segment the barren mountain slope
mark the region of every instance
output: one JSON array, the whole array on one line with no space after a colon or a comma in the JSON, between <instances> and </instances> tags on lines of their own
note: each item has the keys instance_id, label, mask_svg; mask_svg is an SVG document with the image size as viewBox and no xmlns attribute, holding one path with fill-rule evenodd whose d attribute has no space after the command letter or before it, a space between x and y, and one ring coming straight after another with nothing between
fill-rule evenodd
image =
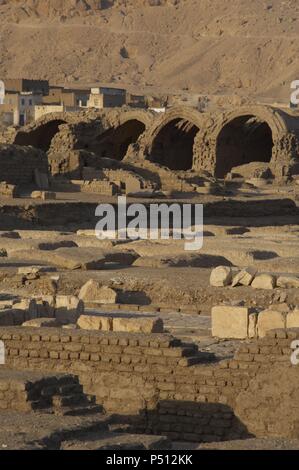
<instances>
[{"instance_id":1,"label":"barren mountain slope","mask_svg":"<svg viewBox=\"0 0 299 470\"><path fill-rule=\"evenodd\" d=\"M143 86L152 85L168 90L187 88L195 92L208 93L221 92L268 96L287 99L291 80L299 79L299 0L278 1L273 0L152 0L0 0L0 76L48 78L55 82L90 82L101 81Z\"/></svg>"}]
</instances>

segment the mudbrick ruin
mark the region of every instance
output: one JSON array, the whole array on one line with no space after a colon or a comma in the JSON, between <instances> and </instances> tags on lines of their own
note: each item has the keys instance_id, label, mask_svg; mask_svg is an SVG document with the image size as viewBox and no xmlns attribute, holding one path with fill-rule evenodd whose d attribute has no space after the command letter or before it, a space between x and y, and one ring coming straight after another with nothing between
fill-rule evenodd
<instances>
[{"instance_id":1,"label":"mudbrick ruin","mask_svg":"<svg viewBox=\"0 0 299 470\"><path fill-rule=\"evenodd\" d=\"M299 401L296 391L299 371L293 344L299 337L299 114L268 106L254 105L223 111L200 112L190 107L172 107L163 114L131 108L51 114L28 126L3 131L0 138L0 338L5 360L0 369L0 404L1 440L9 449L177 449L183 444L192 448L243 448L250 444L276 446L281 442L298 449ZM95 212L99 202L115 205L122 194L128 202L143 203L148 211L151 203L204 204L203 248L186 252L183 239L135 240L99 239L94 235L97 219Z\"/></svg>"}]
</instances>

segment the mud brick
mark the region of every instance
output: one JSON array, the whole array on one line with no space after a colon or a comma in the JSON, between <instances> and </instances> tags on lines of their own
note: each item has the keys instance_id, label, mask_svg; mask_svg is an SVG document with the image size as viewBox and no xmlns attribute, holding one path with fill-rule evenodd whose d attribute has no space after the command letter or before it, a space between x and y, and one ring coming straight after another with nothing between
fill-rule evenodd
<instances>
[{"instance_id":1,"label":"mud brick","mask_svg":"<svg viewBox=\"0 0 299 470\"><path fill-rule=\"evenodd\" d=\"M119 346L127 346L129 345L129 341L128 338L120 338L119 341Z\"/></svg>"},{"instance_id":2,"label":"mud brick","mask_svg":"<svg viewBox=\"0 0 299 470\"><path fill-rule=\"evenodd\" d=\"M9 355L12 356L18 356L19 354L19 350L17 349L9 349L8 352Z\"/></svg>"},{"instance_id":3,"label":"mud brick","mask_svg":"<svg viewBox=\"0 0 299 470\"><path fill-rule=\"evenodd\" d=\"M64 349L62 344L60 343L49 343L49 344L46 349L49 351L62 351Z\"/></svg>"},{"instance_id":4,"label":"mud brick","mask_svg":"<svg viewBox=\"0 0 299 470\"><path fill-rule=\"evenodd\" d=\"M4 340L3 341L7 340L11 340L13 337L13 335L8 333L5 333L1 334L0 332L0 339Z\"/></svg>"},{"instance_id":5,"label":"mud brick","mask_svg":"<svg viewBox=\"0 0 299 470\"><path fill-rule=\"evenodd\" d=\"M122 356L121 358L121 362L125 364L129 364L132 363L133 358L129 356Z\"/></svg>"},{"instance_id":6,"label":"mud brick","mask_svg":"<svg viewBox=\"0 0 299 470\"><path fill-rule=\"evenodd\" d=\"M230 362L229 360L229 368L232 369L238 369L239 367L239 363L236 361L235 360L231 360Z\"/></svg>"},{"instance_id":7,"label":"mud brick","mask_svg":"<svg viewBox=\"0 0 299 470\"><path fill-rule=\"evenodd\" d=\"M90 340L91 344L93 342L91 341L92 339L96 340L94 343L94 344L98 344L98 341L97 343L98 339L101 345L108 345L109 343L109 341L107 337L99 338L91 337Z\"/></svg>"},{"instance_id":8,"label":"mud brick","mask_svg":"<svg viewBox=\"0 0 299 470\"><path fill-rule=\"evenodd\" d=\"M184 367L188 367L198 363L200 359L198 358L200 357L185 357L180 360L178 364L179 366Z\"/></svg>"},{"instance_id":9,"label":"mud brick","mask_svg":"<svg viewBox=\"0 0 299 470\"><path fill-rule=\"evenodd\" d=\"M101 359L100 355L95 353L92 353L90 356L90 360L94 362L99 362ZM102 359L103 361L103 356Z\"/></svg>"},{"instance_id":10,"label":"mud brick","mask_svg":"<svg viewBox=\"0 0 299 470\"><path fill-rule=\"evenodd\" d=\"M279 339L286 339L288 337L287 332L287 331L283 329L278 329L280 330L276 330L276 332L275 337Z\"/></svg>"},{"instance_id":11,"label":"mud brick","mask_svg":"<svg viewBox=\"0 0 299 470\"><path fill-rule=\"evenodd\" d=\"M145 355L160 356L162 355L162 353L161 349L149 348L144 348L143 352L144 352Z\"/></svg>"},{"instance_id":12,"label":"mud brick","mask_svg":"<svg viewBox=\"0 0 299 470\"><path fill-rule=\"evenodd\" d=\"M219 364L220 368L225 369L229 368L229 362L231 361L225 360L221 360Z\"/></svg>"},{"instance_id":13,"label":"mud brick","mask_svg":"<svg viewBox=\"0 0 299 470\"><path fill-rule=\"evenodd\" d=\"M31 350L30 352L29 350L29 356L32 358L38 358L39 356L39 352L35 350Z\"/></svg>"},{"instance_id":14,"label":"mud brick","mask_svg":"<svg viewBox=\"0 0 299 470\"><path fill-rule=\"evenodd\" d=\"M31 336L31 341L34 342L40 342L41 340L41 336L37 334Z\"/></svg>"},{"instance_id":15,"label":"mud brick","mask_svg":"<svg viewBox=\"0 0 299 470\"><path fill-rule=\"evenodd\" d=\"M90 337L88 336L82 336L81 339L81 343L84 344L90 344Z\"/></svg>"},{"instance_id":16,"label":"mud brick","mask_svg":"<svg viewBox=\"0 0 299 470\"><path fill-rule=\"evenodd\" d=\"M10 384L9 381L4 380L6 381L1 380L0 383L0 390L1 392L6 391L10 388Z\"/></svg>"},{"instance_id":17,"label":"mud brick","mask_svg":"<svg viewBox=\"0 0 299 470\"><path fill-rule=\"evenodd\" d=\"M293 329L287 330L287 335L288 339L292 339L291 340L295 339L299 339L299 328L295 328L297 329Z\"/></svg>"},{"instance_id":18,"label":"mud brick","mask_svg":"<svg viewBox=\"0 0 299 470\"><path fill-rule=\"evenodd\" d=\"M117 371L124 372L129 372L131 373L133 369L133 366L129 364L125 364L121 363L122 364L118 364L114 366ZM135 370L135 367L134 368Z\"/></svg>"},{"instance_id":19,"label":"mud brick","mask_svg":"<svg viewBox=\"0 0 299 470\"><path fill-rule=\"evenodd\" d=\"M50 341L53 342L60 342L60 336L58 335L51 335L50 337Z\"/></svg>"},{"instance_id":20,"label":"mud brick","mask_svg":"<svg viewBox=\"0 0 299 470\"><path fill-rule=\"evenodd\" d=\"M89 361L90 359L90 354L86 352L81 352L80 355L80 360Z\"/></svg>"},{"instance_id":21,"label":"mud brick","mask_svg":"<svg viewBox=\"0 0 299 470\"><path fill-rule=\"evenodd\" d=\"M20 341L20 340L25 341L30 341L31 338L29 334L22 334L24 335L18 334L13 334L12 337L13 340Z\"/></svg>"},{"instance_id":22,"label":"mud brick","mask_svg":"<svg viewBox=\"0 0 299 470\"><path fill-rule=\"evenodd\" d=\"M254 356L253 354L249 354L237 353L235 356L235 360L240 361L248 362L252 362L254 358Z\"/></svg>"},{"instance_id":23,"label":"mud brick","mask_svg":"<svg viewBox=\"0 0 299 470\"><path fill-rule=\"evenodd\" d=\"M113 346L117 346L119 343L119 338L115 337L111 337L110 339L109 337L109 345Z\"/></svg>"},{"instance_id":24,"label":"mud brick","mask_svg":"<svg viewBox=\"0 0 299 470\"><path fill-rule=\"evenodd\" d=\"M163 355L167 357L172 357L179 358L183 357L184 353L183 352L184 350L180 348L171 348L169 349L163 349Z\"/></svg>"},{"instance_id":25,"label":"mud brick","mask_svg":"<svg viewBox=\"0 0 299 470\"><path fill-rule=\"evenodd\" d=\"M120 346L114 345L112 345L107 348L106 349L107 354L108 352L112 354L121 354L123 352L123 348Z\"/></svg>"},{"instance_id":26,"label":"mud brick","mask_svg":"<svg viewBox=\"0 0 299 470\"><path fill-rule=\"evenodd\" d=\"M269 358L268 356L258 355L254 355L254 360L255 362L266 363L266 362L269 363L270 361L269 362Z\"/></svg>"},{"instance_id":27,"label":"mud brick","mask_svg":"<svg viewBox=\"0 0 299 470\"><path fill-rule=\"evenodd\" d=\"M260 352L260 347L258 345L254 344L250 345L248 347L248 352L254 354L256 354Z\"/></svg>"},{"instance_id":28,"label":"mud brick","mask_svg":"<svg viewBox=\"0 0 299 470\"><path fill-rule=\"evenodd\" d=\"M104 348L100 348L99 345L95 344L86 344L84 345L83 346L83 350L86 352L94 353L105 352L106 349Z\"/></svg>"},{"instance_id":29,"label":"mud brick","mask_svg":"<svg viewBox=\"0 0 299 470\"><path fill-rule=\"evenodd\" d=\"M111 359L112 363L116 363L118 364L122 361L121 360L120 356L116 355L111 355Z\"/></svg>"},{"instance_id":30,"label":"mud brick","mask_svg":"<svg viewBox=\"0 0 299 470\"><path fill-rule=\"evenodd\" d=\"M67 343L66 345L65 343L64 350L67 351L74 352L78 352L82 351L82 347L83 347L81 343Z\"/></svg>"},{"instance_id":31,"label":"mud brick","mask_svg":"<svg viewBox=\"0 0 299 470\"><path fill-rule=\"evenodd\" d=\"M150 369L148 365L144 366L146 365L137 365L135 366L134 367L134 371L138 373L144 374L149 372L150 370Z\"/></svg>"},{"instance_id":32,"label":"mud brick","mask_svg":"<svg viewBox=\"0 0 299 470\"><path fill-rule=\"evenodd\" d=\"M165 358L161 356L148 356L146 360L147 363L150 364L155 364L166 365L167 363L166 358Z\"/></svg>"},{"instance_id":33,"label":"mud brick","mask_svg":"<svg viewBox=\"0 0 299 470\"><path fill-rule=\"evenodd\" d=\"M217 383L217 381L212 379L206 379L206 384L210 386L215 386Z\"/></svg>"},{"instance_id":34,"label":"mud brick","mask_svg":"<svg viewBox=\"0 0 299 470\"><path fill-rule=\"evenodd\" d=\"M69 360L70 356L70 353L65 351L63 351L59 353L59 358L63 360Z\"/></svg>"},{"instance_id":35,"label":"mud brick","mask_svg":"<svg viewBox=\"0 0 299 470\"><path fill-rule=\"evenodd\" d=\"M80 343L81 341L81 337L80 335L76 335L76 334L72 336L71 341L73 343Z\"/></svg>"},{"instance_id":36,"label":"mud brick","mask_svg":"<svg viewBox=\"0 0 299 470\"><path fill-rule=\"evenodd\" d=\"M71 336L68 336L64 335L62 336L61 337L61 342L64 343L71 342Z\"/></svg>"},{"instance_id":37,"label":"mud brick","mask_svg":"<svg viewBox=\"0 0 299 470\"><path fill-rule=\"evenodd\" d=\"M41 341L46 342L50 342L50 335L43 335L42 333L41 337Z\"/></svg>"},{"instance_id":38,"label":"mud brick","mask_svg":"<svg viewBox=\"0 0 299 470\"><path fill-rule=\"evenodd\" d=\"M71 360L75 360L79 359L79 352L70 352L70 358Z\"/></svg>"},{"instance_id":39,"label":"mud brick","mask_svg":"<svg viewBox=\"0 0 299 470\"><path fill-rule=\"evenodd\" d=\"M59 353L56 351L50 351L50 358L53 359L59 359Z\"/></svg>"},{"instance_id":40,"label":"mud brick","mask_svg":"<svg viewBox=\"0 0 299 470\"><path fill-rule=\"evenodd\" d=\"M146 338L143 338L139 339L139 346L141 347L148 348L150 345L150 340Z\"/></svg>"},{"instance_id":41,"label":"mud brick","mask_svg":"<svg viewBox=\"0 0 299 470\"><path fill-rule=\"evenodd\" d=\"M29 357L29 350L23 349L19 352L20 357Z\"/></svg>"},{"instance_id":42,"label":"mud brick","mask_svg":"<svg viewBox=\"0 0 299 470\"><path fill-rule=\"evenodd\" d=\"M134 355L142 355L144 351L143 350L143 349L139 347L135 347L135 348L128 346L130 347L125 347L123 350L123 354Z\"/></svg>"}]
</instances>

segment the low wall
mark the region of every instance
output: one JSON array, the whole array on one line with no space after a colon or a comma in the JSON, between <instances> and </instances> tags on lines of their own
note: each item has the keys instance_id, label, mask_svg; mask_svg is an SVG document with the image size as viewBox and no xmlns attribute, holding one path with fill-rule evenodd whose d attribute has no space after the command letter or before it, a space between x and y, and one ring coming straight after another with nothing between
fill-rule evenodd
<instances>
[{"instance_id":1,"label":"low wall","mask_svg":"<svg viewBox=\"0 0 299 470\"><path fill-rule=\"evenodd\" d=\"M299 331L287 330L272 331L263 339L243 343L233 359L210 364L206 363L208 357L194 348L184 347L179 340L164 334L139 335L135 334L94 332L79 330L70 331L53 328L33 329L21 327L2 327L0 331L0 338L4 342L7 356L6 367L22 370L37 370L78 374L85 393L95 395L98 403L103 405L107 412L125 416L126 422L134 422L134 430L140 432L165 434L174 439L193 441L211 441L247 437L246 423L240 422L233 412L237 396L248 388L250 381L261 371L265 371L273 364L279 362L290 363L290 344L292 339L299 337Z\"/></svg>"}]
</instances>

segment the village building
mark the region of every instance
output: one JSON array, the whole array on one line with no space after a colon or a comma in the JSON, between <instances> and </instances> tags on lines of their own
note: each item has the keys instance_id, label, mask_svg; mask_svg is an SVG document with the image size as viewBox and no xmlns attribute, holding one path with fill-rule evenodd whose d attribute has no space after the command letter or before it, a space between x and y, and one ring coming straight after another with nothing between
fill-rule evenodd
<instances>
[{"instance_id":1,"label":"village building","mask_svg":"<svg viewBox=\"0 0 299 470\"><path fill-rule=\"evenodd\" d=\"M126 104L126 96L127 94L125 89L121 89L105 87L99 87L97 88L91 88L91 93L88 100L87 105L88 108L104 109L105 108L121 107Z\"/></svg>"}]
</instances>

